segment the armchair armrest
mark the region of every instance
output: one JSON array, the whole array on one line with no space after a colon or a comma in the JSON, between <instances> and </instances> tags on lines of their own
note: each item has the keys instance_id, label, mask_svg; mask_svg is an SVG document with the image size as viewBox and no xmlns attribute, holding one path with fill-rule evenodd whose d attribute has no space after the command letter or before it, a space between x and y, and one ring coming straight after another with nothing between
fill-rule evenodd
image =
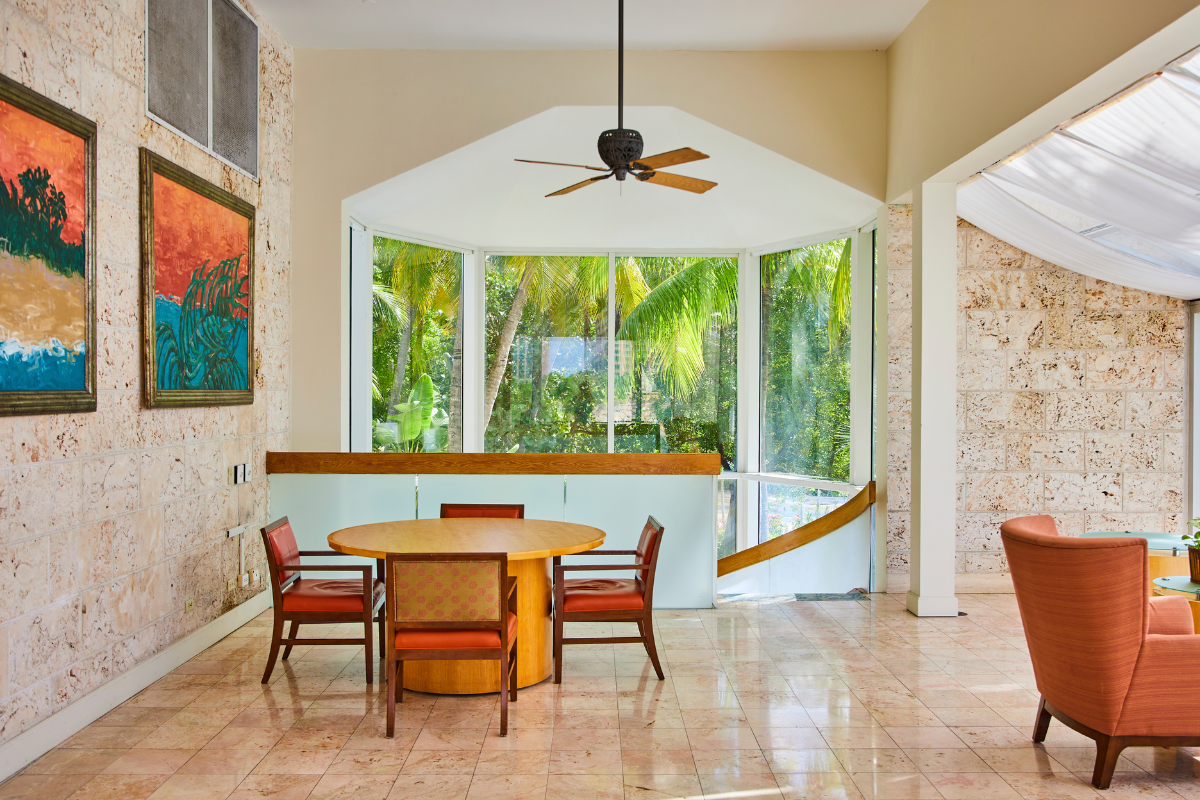
<instances>
[{"instance_id":1,"label":"armchair armrest","mask_svg":"<svg viewBox=\"0 0 1200 800\"><path fill-rule=\"evenodd\" d=\"M1124 702L1116 735L1125 736L1164 736L1195 735L1197 719L1200 715L1200 676L1194 665L1200 661L1200 635L1149 634L1143 642Z\"/></svg>"},{"instance_id":2,"label":"armchair armrest","mask_svg":"<svg viewBox=\"0 0 1200 800\"><path fill-rule=\"evenodd\" d=\"M284 565L280 566L280 571L297 572L313 571L342 572L359 571L368 577L373 568L368 565L339 565L335 564L325 565L294 564L296 565Z\"/></svg>"},{"instance_id":3,"label":"armchair armrest","mask_svg":"<svg viewBox=\"0 0 1200 800\"><path fill-rule=\"evenodd\" d=\"M352 555L350 554L334 550L304 550L298 551L298 555L303 556L337 556L346 557Z\"/></svg>"},{"instance_id":4,"label":"armchair armrest","mask_svg":"<svg viewBox=\"0 0 1200 800\"><path fill-rule=\"evenodd\" d=\"M635 550L591 550L573 554L570 555L579 556L610 555L636 555L637 551Z\"/></svg>"},{"instance_id":5,"label":"armchair armrest","mask_svg":"<svg viewBox=\"0 0 1200 800\"><path fill-rule=\"evenodd\" d=\"M555 572L560 573L568 571L586 571L609 570L649 570L652 566L648 564L604 564L602 565L559 565L555 566Z\"/></svg>"},{"instance_id":6,"label":"armchair armrest","mask_svg":"<svg viewBox=\"0 0 1200 800\"><path fill-rule=\"evenodd\" d=\"M1186 598L1180 595L1149 597L1149 621L1148 634L1183 635L1191 635L1196 633L1191 608Z\"/></svg>"}]
</instances>

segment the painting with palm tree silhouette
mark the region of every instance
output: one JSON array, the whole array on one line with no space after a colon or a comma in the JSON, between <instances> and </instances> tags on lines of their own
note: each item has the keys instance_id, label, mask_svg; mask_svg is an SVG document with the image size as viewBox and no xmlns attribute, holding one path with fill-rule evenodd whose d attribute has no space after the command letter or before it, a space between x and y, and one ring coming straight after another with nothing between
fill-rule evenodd
<instances>
[{"instance_id":1,"label":"painting with palm tree silhouette","mask_svg":"<svg viewBox=\"0 0 1200 800\"><path fill-rule=\"evenodd\" d=\"M253 210L247 203L143 150L143 223L153 229L143 233L143 246L152 246L143 256L143 269L148 272L146 286L147 401L149 405L202 405L252 402L251 369L252 277L251 266Z\"/></svg>"},{"instance_id":2,"label":"painting with palm tree silhouette","mask_svg":"<svg viewBox=\"0 0 1200 800\"><path fill-rule=\"evenodd\" d=\"M0 414L95 409L94 364L89 342L94 325L90 300L91 273L88 255L91 218L89 161L94 151L94 125L8 80L0 86L0 345Z\"/></svg>"}]
</instances>

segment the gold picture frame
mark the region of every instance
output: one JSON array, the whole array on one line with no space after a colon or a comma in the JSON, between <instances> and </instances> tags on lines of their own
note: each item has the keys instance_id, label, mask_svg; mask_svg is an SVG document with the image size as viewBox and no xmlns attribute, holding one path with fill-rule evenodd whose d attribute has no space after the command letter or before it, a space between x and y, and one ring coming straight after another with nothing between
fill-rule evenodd
<instances>
[{"instance_id":1,"label":"gold picture frame","mask_svg":"<svg viewBox=\"0 0 1200 800\"><path fill-rule=\"evenodd\" d=\"M251 404L254 398L254 253L255 209L252 205L143 147L140 151L140 193L143 395L146 408Z\"/></svg>"}]
</instances>

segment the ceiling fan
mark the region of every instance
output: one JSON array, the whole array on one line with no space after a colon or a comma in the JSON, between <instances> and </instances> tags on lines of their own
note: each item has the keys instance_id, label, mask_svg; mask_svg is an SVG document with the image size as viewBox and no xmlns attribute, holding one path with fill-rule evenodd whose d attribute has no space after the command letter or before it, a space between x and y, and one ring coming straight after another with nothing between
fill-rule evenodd
<instances>
[{"instance_id":1,"label":"ceiling fan","mask_svg":"<svg viewBox=\"0 0 1200 800\"><path fill-rule=\"evenodd\" d=\"M603 168L583 165L516 159L518 162L583 168L604 173L551 193L547 197L563 195L612 177L623 182L629 174L639 181L657 184L701 194L715 187L715 182L660 171L664 168L706 159L708 155L690 148L683 148L643 158L643 140L639 131L623 128L623 56L624 0L619 0L618 70L618 128L604 131L600 136L597 144L600 157L607 167Z\"/></svg>"}]
</instances>

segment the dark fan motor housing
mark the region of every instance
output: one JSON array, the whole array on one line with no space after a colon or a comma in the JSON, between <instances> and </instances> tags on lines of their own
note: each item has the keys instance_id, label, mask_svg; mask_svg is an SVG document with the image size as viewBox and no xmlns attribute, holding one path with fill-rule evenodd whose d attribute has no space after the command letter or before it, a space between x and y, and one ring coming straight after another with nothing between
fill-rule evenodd
<instances>
[{"instance_id":1,"label":"dark fan motor housing","mask_svg":"<svg viewBox=\"0 0 1200 800\"><path fill-rule=\"evenodd\" d=\"M614 171L617 180L624 180L629 170L630 162L635 161L641 157L644 145L642 137L638 131L630 129L611 129L603 132L598 139L597 147L601 158L608 167Z\"/></svg>"}]
</instances>

